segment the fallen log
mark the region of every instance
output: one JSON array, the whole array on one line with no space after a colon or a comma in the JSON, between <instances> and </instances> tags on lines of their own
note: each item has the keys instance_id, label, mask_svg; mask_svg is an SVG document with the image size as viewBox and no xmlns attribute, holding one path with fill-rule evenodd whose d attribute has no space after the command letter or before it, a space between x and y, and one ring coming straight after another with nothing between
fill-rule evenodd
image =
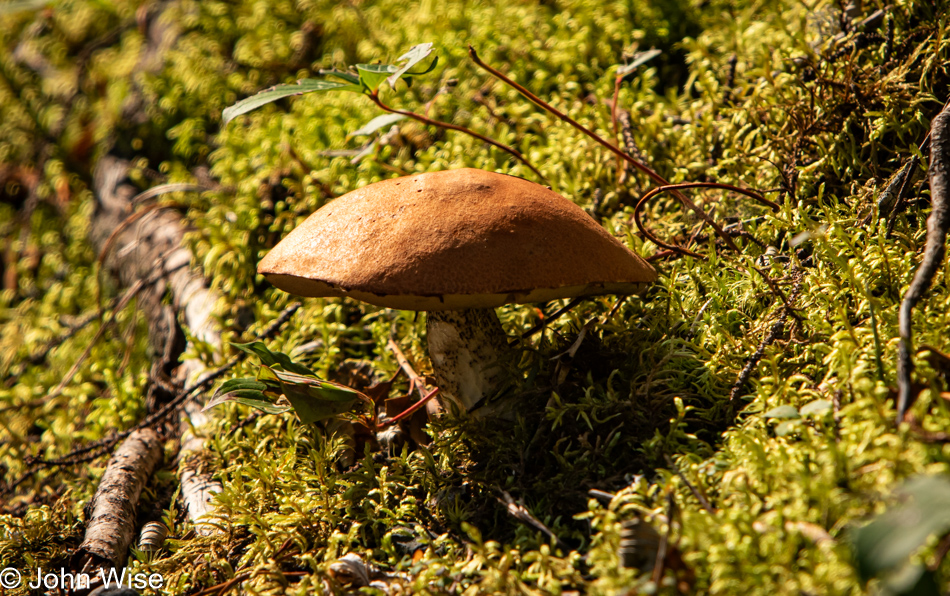
<instances>
[{"instance_id":1,"label":"fallen log","mask_svg":"<svg viewBox=\"0 0 950 596\"><path fill-rule=\"evenodd\" d=\"M83 541L79 548L84 556L79 566L86 570L108 566L119 568L125 565L129 549L135 534L136 506L141 492L156 467L162 461L162 442L158 434L152 429L141 429L131 434L119 447L110 460L95 495L87 508L89 521Z\"/></svg>"},{"instance_id":2,"label":"fallen log","mask_svg":"<svg viewBox=\"0 0 950 596\"><path fill-rule=\"evenodd\" d=\"M178 362L187 345L179 321L187 326L192 336L212 346L220 353L220 336L212 316L218 296L206 285L204 278L185 266L191 259L191 252L181 244L184 233L180 215L172 209L154 209L130 223L136 189L127 178L130 167L129 161L108 155L100 160L95 173L95 187L98 204L92 227L93 242L100 250L109 249L103 256L104 265L117 276L122 285L130 285L159 271L168 272L155 283L140 291L138 306L148 321L150 344L156 354L148 405L153 409L171 397L161 381L168 381L178 388L198 380L206 371L203 363L195 358ZM179 455L179 473L182 484L182 497L189 519L195 523L198 533L209 533L212 528L199 522L211 512L210 499L221 487L208 472L200 472L193 459L203 449L204 441L200 430L208 424L199 404L191 401L184 404L177 429L165 429L169 434L181 434L181 451ZM169 305L162 302L166 292L172 297Z\"/></svg>"}]
</instances>

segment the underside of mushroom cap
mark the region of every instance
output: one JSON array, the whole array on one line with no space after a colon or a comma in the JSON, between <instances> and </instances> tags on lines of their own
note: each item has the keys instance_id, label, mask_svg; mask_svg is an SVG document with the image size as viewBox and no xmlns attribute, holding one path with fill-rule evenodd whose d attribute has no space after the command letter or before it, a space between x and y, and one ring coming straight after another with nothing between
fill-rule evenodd
<instances>
[{"instance_id":1,"label":"underside of mushroom cap","mask_svg":"<svg viewBox=\"0 0 950 596\"><path fill-rule=\"evenodd\" d=\"M610 235L578 206L543 186L521 179L474 168L430 173L382 181L343 195L320 209L289 234L261 261L258 271L280 289L302 296L347 296L384 307L414 310L441 310L496 307L509 302L538 302L585 295L637 293L657 277L652 267Z\"/></svg>"}]
</instances>

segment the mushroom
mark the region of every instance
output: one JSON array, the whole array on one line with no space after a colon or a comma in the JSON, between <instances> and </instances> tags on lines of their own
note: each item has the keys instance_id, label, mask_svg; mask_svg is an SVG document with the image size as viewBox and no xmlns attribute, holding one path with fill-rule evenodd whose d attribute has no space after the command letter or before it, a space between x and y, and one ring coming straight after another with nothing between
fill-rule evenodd
<instances>
[{"instance_id":1,"label":"mushroom","mask_svg":"<svg viewBox=\"0 0 950 596\"><path fill-rule=\"evenodd\" d=\"M474 169L458 169L385 180L347 193L319 209L281 241L260 263L258 269L274 286L293 294L311 297L349 297L382 307L427 311L427 341L440 397L470 412L509 381L506 369L510 359L507 337L493 309L504 304L537 302L591 295L637 293L657 278L653 267L619 242L578 206L549 189L516 177Z\"/></svg>"}]
</instances>

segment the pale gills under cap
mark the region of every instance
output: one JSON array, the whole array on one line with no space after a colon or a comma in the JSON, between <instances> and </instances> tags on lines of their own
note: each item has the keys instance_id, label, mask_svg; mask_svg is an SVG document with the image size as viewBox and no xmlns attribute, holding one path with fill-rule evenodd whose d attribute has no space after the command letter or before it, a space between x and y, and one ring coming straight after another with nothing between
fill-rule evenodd
<instances>
[{"instance_id":1,"label":"pale gills under cap","mask_svg":"<svg viewBox=\"0 0 950 596\"><path fill-rule=\"evenodd\" d=\"M459 169L385 180L348 193L319 209L281 241L259 264L258 271L280 289L302 296L347 296L380 306L407 310L439 310L494 307L511 302L525 303L587 295L636 293L657 277L649 264L616 240L578 206L543 186L515 177L474 169Z\"/></svg>"}]
</instances>

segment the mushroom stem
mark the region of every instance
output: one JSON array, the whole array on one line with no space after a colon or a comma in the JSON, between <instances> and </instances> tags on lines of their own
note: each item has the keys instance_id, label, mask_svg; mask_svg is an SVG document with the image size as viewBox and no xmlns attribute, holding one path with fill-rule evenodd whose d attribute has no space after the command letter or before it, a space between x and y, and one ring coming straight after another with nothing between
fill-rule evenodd
<instances>
[{"instance_id":1,"label":"mushroom stem","mask_svg":"<svg viewBox=\"0 0 950 596\"><path fill-rule=\"evenodd\" d=\"M502 363L509 362L507 337L493 309L469 309L454 311L431 311L427 313L427 338L430 356L441 397L455 403L459 408L469 411L482 404L483 400L500 390L508 377Z\"/></svg>"}]
</instances>

